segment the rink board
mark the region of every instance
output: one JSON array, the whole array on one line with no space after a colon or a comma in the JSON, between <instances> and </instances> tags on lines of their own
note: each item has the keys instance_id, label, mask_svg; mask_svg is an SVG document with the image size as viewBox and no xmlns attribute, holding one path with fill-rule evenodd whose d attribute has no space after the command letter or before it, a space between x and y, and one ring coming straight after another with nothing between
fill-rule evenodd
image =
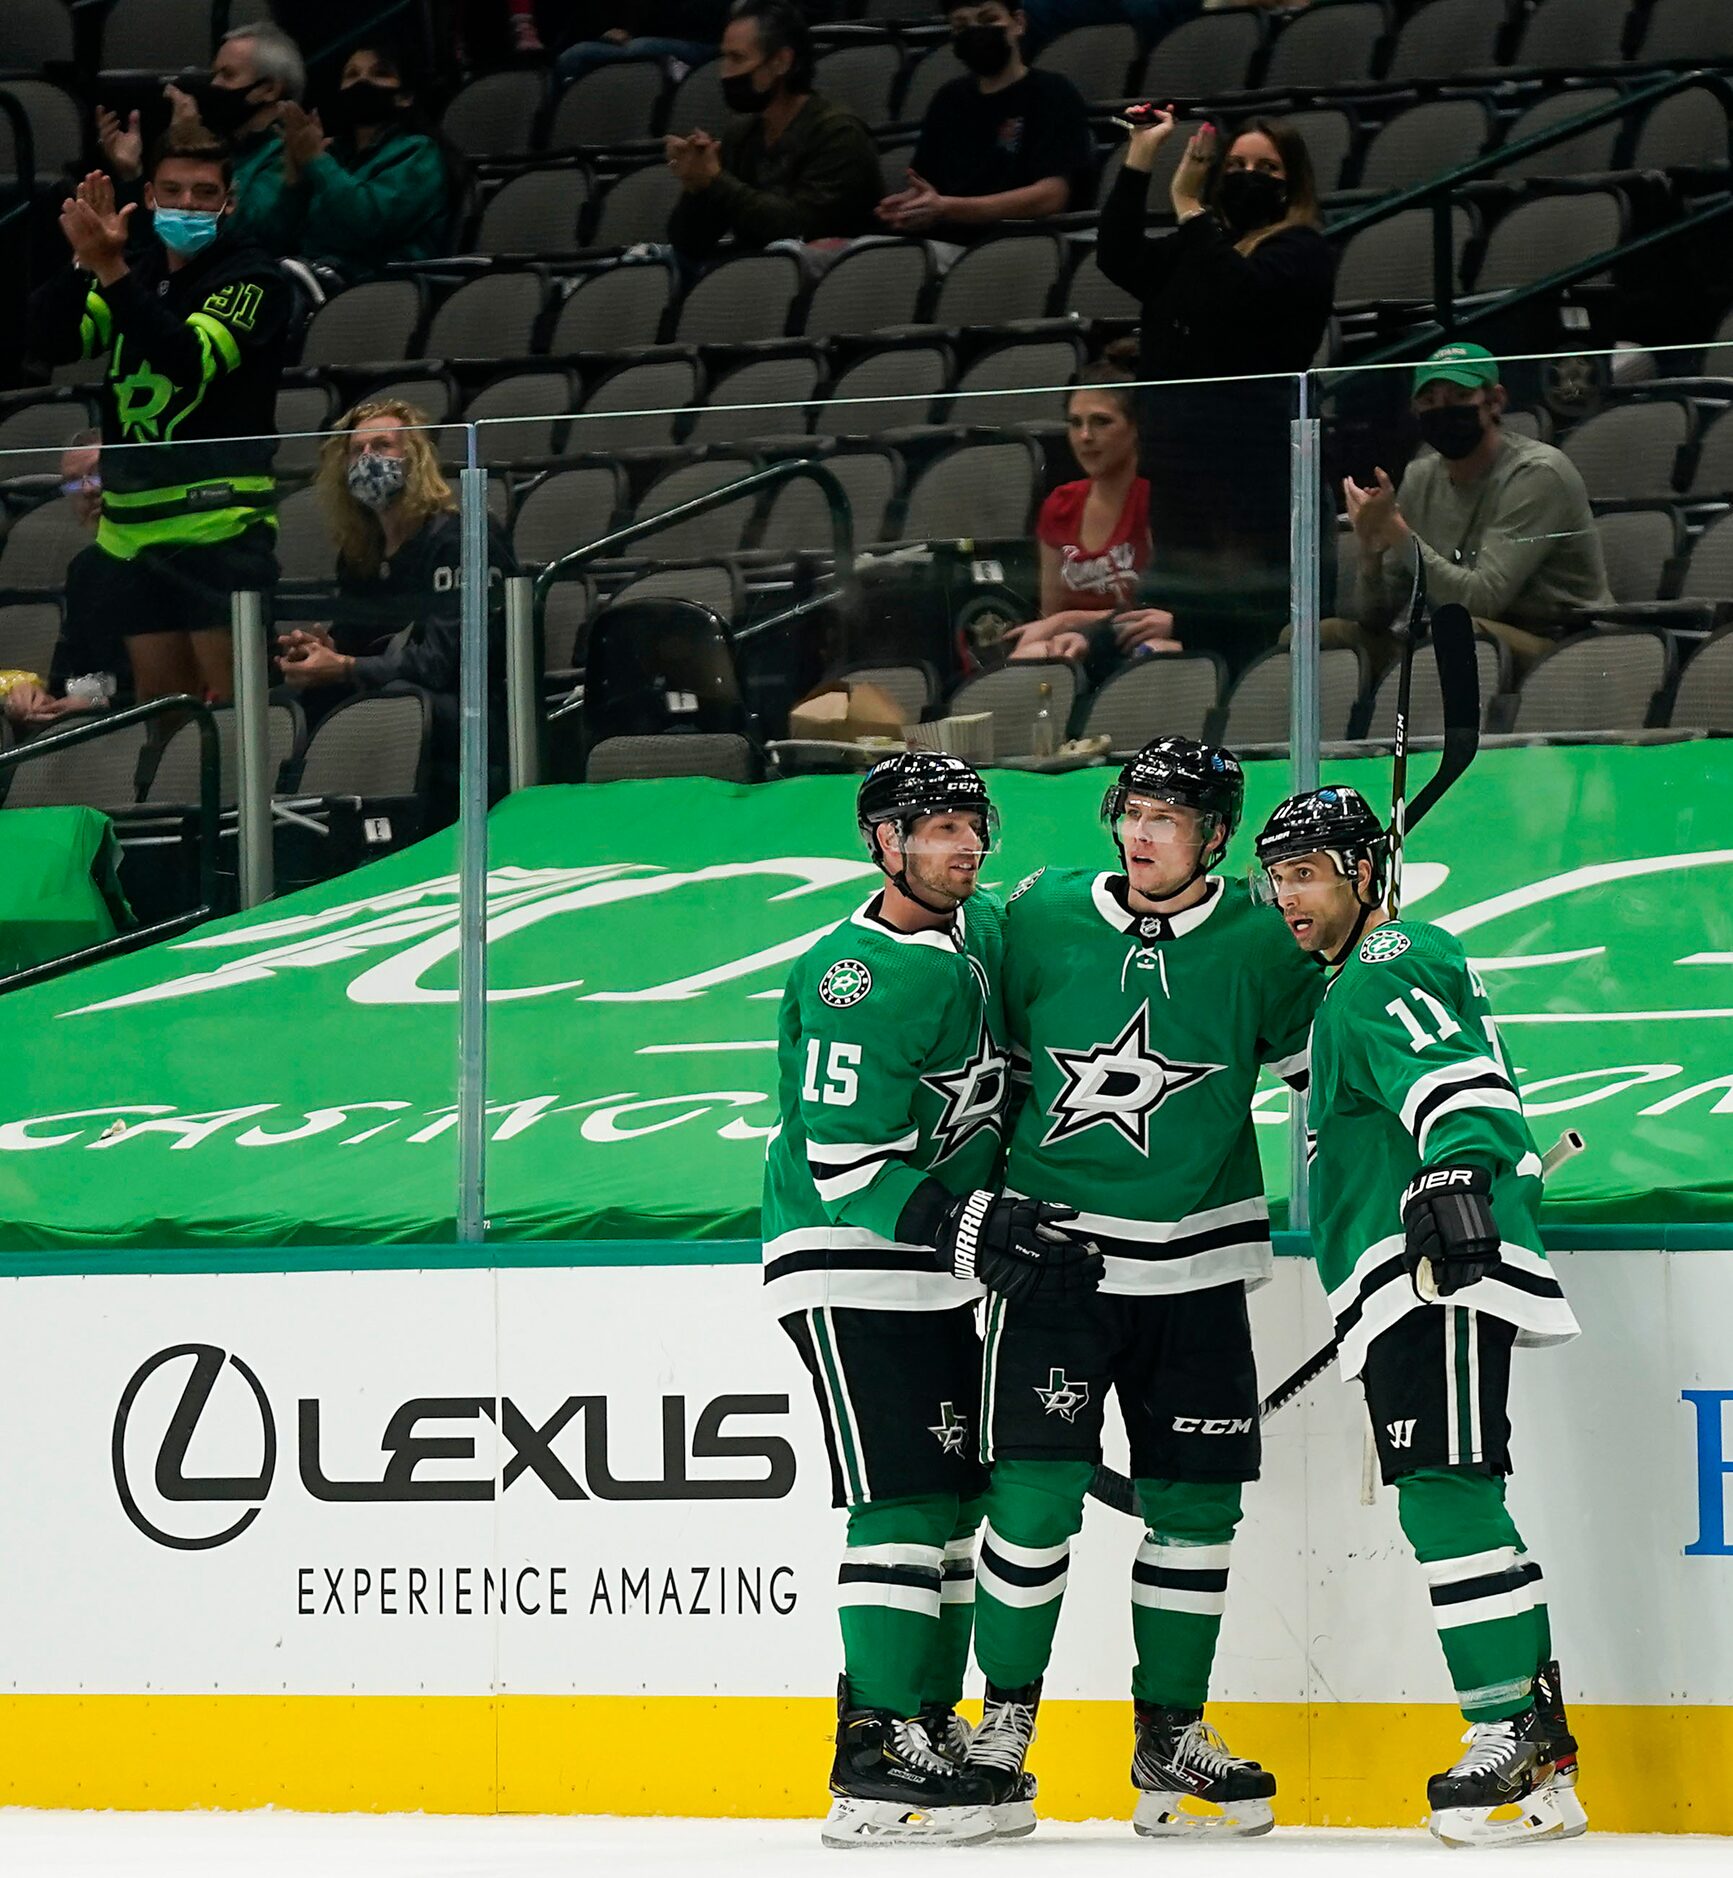
<instances>
[{"instance_id":1,"label":"rink board","mask_svg":"<svg viewBox=\"0 0 1733 1878\"><path fill-rule=\"evenodd\" d=\"M25 1435L0 1454L8 1537L0 1552L0 1804L789 1815L821 1804L837 1653L831 1590L841 1533L803 1373L759 1300L752 1247L618 1248L619 1263L491 1269L255 1270L9 1279L0 1304L0 1414ZM1597 1823L1626 1830L1733 1831L1725 1768L1733 1754L1733 1338L1733 1251L1594 1250L1558 1257L1586 1337L1517 1362L1515 1513L1547 1575ZM1361 1508L1359 1398L1331 1375L1273 1422L1237 1549L1213 1710L1235 1744L1278 1769L1283 1819L1320 1824L1409 1825L1459 1729L1423 1592L1386 1494ZM1128 1574L1138 1527L1093 1504L1075 1555L1035 1763L1053 1817L1126 1813ZM1324 1338L1323 1300L1308 1264L1286 1257L1252 1309L1266 1386Z\"/></svg>"}]
</instances>

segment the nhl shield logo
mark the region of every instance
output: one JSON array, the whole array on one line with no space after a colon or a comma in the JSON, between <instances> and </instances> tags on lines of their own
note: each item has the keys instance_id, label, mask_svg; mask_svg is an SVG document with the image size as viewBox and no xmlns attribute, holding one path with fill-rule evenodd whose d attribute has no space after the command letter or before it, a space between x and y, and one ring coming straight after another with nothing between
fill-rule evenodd
<instances>
[{"instance_id":1,"label":"nhl shield logo","mask_svg":"<svg viewBox=\"0 0 1733 1878\"><path fill-rule=\"evenodd\" d=\"M1383 928L1369 935L1361 945L1358 956L1363 963L1373 964L1391 961L1405 953L1412 944L1407 935L1399 931Z\"/></svg>"},{"instance_id":2,"label":"nhl shield logo","mask_svg":"<svg viewBox=\"0 0 1733 1878\"><path fill-rule=\"evenodd\" d=\"M1041 1401L1044 1415L1057 1415L1067 1423L1074 1423L1079 1412L1088 1405L1090 1397L1088 1381L1074 1382L1067 1379L1062 1367L1052 1367L1050 1373L1048 1387L1034 1386L1034 1391Z\"/></svg>"},{"instance_id":3,"label":"nhl shield logo","mask_svg":"<svg viewBox=\"0 0 1733 1878\"><path fill-rule=\"evenodd\" d=\"M834 1008L843 1009L857 1004L869 994L873 982L870 971L863 962L855 959L836 961L825 973L818 988L818 994L822 1002Z\"/></svg>"}]
</instances>

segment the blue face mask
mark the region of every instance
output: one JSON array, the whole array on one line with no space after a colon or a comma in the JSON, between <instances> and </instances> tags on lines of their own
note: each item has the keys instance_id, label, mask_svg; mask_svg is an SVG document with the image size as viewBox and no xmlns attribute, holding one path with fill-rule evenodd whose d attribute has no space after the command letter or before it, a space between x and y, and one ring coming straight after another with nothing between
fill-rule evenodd
<instances>
[{"instance_id":1,"label":"blue face mask","mask_svg":"<svg viewBox=\"0 0 1733 1878\"><path fill-rule=\"evenodd\" d=\"M166 247L176 254L188 256L198 253L216 239L220 227L221 215L215 212L159 207L153 211L153 224L156 233Z\"/></svg>"}]
</instances>

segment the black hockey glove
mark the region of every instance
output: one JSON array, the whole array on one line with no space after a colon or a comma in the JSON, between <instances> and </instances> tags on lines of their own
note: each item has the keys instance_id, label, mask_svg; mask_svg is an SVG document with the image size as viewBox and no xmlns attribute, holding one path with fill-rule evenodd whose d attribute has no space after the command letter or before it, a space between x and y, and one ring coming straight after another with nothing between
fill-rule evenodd
<instances>
[{"instance_id":1,"label":"black hockey glove","mask_svg":"<svg viewBox=\"0 0 1733 1878\"><path fill-rule=\"evenodd\" d=\"M1402 1195L1401 1214L1405 1231L1404 1262L1416 1292L1421 1298L1446 1297L1476 1282L1501 1262L1500 1235L1491 1209L1491 1178L1484 1169L1468 1166L1425 1168Z\"/></svg>"},{"instance_id":2,"label":"black hockey glove","mask_svg":"<svg viewBox=\"0 0 1733 1878\"><path fill-rule=\"evenodd\" d=\"M977 1279L988 1289L1009 1300L1096 1290L1105 1271L1100 1249L1059 1229L1061 1222L1077 1218L1075 1209L978 1190L953 1199L938 1222L935 1245L940 1265L961 1279Z\"/></svg>"}]
</instances>

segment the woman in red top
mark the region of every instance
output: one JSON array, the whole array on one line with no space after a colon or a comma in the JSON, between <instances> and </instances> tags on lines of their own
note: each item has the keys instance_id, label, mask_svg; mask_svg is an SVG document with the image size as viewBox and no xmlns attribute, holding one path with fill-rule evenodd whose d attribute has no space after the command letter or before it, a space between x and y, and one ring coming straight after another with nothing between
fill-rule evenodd
<instances>
[{"instance_id":1,"label":"woman in red top","mask_svg":"<svg viewBox=\"0 0 1733 1878\"><path fill-rule=\"evenodd\" d=\"M1180 650L1171 613L1136 603L1152 554L1148 515L1149 483L1137 472L1139 440L1128 377L1109 366L1084 372L1067 400L1069 443L1086 479L1058 486L1045 500L1038 522L1042 617L1018 629L1012 658L1086 658L1098 637L1107 641L1099 649L1123 655Z\"/></svg>"}]
</instances>

